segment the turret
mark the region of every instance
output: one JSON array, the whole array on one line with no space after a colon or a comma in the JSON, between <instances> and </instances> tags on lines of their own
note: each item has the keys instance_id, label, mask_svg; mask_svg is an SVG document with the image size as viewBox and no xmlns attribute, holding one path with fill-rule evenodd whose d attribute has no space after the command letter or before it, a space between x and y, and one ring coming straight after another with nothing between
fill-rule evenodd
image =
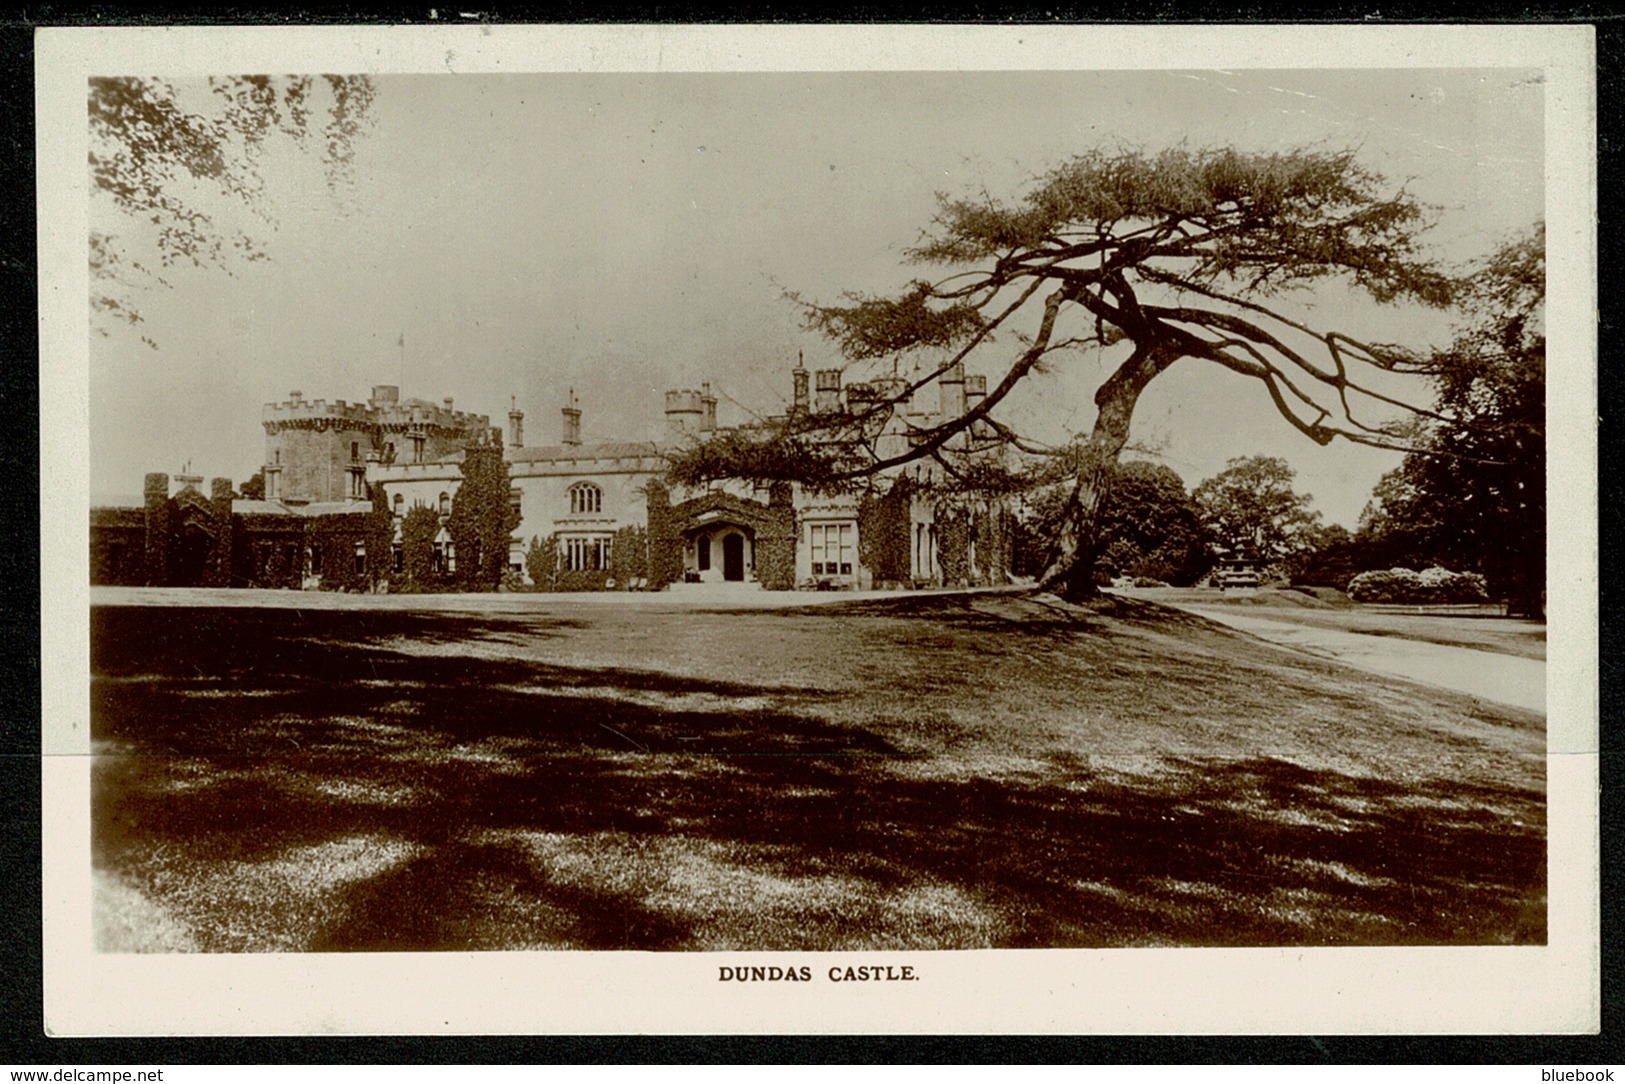
<instances>
[{"instance_id":1,"label":"turret","mask_svg":"<svg viewBox=\"0 0 1625 1084\"><path fill-rule=\"evenodd\" d=\"M679 438L700 433L704 415L704 409L701 393L685 389L673 389L665 392L665 411L668 437Z\"/></svg>"}]
</instances>

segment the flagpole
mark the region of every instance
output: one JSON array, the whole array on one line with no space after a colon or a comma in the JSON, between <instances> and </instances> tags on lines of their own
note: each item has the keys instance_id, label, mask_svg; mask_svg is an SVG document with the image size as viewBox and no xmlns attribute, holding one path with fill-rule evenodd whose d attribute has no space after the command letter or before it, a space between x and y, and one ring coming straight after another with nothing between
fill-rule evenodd
<instances>
[{"instance_id":1,"label":"flagpole","mask_svg":"<svg viewBox=\"0 0 1625 1084\"><path fill-rule=\"evenodd\" d=\"M405 383L404 378L404 331L402 331L398 338L398 345L400 349L399 379L398 384L404 388Z\"/></svg>"}]
</instances>

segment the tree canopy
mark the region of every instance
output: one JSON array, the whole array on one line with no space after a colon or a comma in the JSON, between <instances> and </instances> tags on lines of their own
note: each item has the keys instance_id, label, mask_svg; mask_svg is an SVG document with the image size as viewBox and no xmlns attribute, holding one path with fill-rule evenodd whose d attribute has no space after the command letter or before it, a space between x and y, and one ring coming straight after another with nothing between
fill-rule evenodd
<instances>
[{"instance_id":1,"label":"tree canopy","mask_svg":"<svg viewBox=\"0 0 1625 1084\"><path fill-rule=\"evenodd\" d=\"M972 198L939 197L940 212L907 256L917 263L951 270L935 282L917 278L894 296L848 295L838 304L803 303L807 325L828 337L851 363L880 362L906 352L926 360L923 376L889 385L855 411L797 417L676 458L673 476L682 481L737 476L744 470L833 486L927 457L962 479L979 452L1000 445L1035 458L1060 455L1071 477L1067 513L1060 518L1042 580L1073 598L1093 594L1093 566L1104 545L1099 515L1141 391L1177 361L1191 358L1252 380L1288 423L1321 445L1336 439L1405 450L1394 411L1431 414L1424 406L1397 398L1386 374L1428 374L1432 360L1424 354L1311 327L1279 303L1289 294L1341 282L1381 302L1410 301L1438 308L1455 300L1460 284L1421 245L1429 209L1358 163L1353 152L1308 150L1273 153L1175 148L1154 155L1137 151L1085 153L1039 177L1024 197L1008 204L984 193ZM1046 448L1000 419L999 407L1028 374L1091 345L1113 360L1094 394L1095 420L1087 437L1064 449ZM964 414L914 426L898 407L976 352L979 359L1003 349L983 400ZM904 449L881 455L877 436L889 422L909 428Z\"/></svg>"},{"instance_id":2,"label":"tree canopy","mask_svg":"<svg viewBox=\"0 0 1625 1084\"><path fill-rule=\"evenodd\" d=\"M279 138L304 151L318 144L329 187L335 191L350 181L355 143L370 121L374 86L369 76L294 76L245 75L213 77L185 91L160 78L98 77L89 80L89 166L93 192L108 198L121 216L124 231L144 233L158 260L155 267L143 258L124 233L93 228L89 240L93 316L99 333L108 334L107 320L134 325L144 320L133 295L143 285L168 285L163 271L179 264L228 268L233 257L253 262L267 258L262 236L221 222L211 206L237 205L250 211L267 231L276 229L265 203L266 181L261 168L268 145Z\"/></svg>"},{"instance_id":3,"label":"tree canopy","mask_svg":"<svg viewBox=\"0 0 1625 1084\"><path fill-rule=\"evenodd\" d=\"M1159 580L1185 587L1195 582L1211 565L1208 553L1209 532L1200 519L1200 511L1179 474L1170 467L1141 460L1129 460L1118 464L1101 515L1101 530L1107 541L1101 560L1105 572Z\"/></svg>"},{"instance_id":4,"label":"tree canopy","mask_svg":"<svg viewBox=\"0 0 1625 1084\"><path fill-rule=\"evenodd\" d=\"M1294 491L1295 473L1286 461L1277 457L1254 456L1231 459L1224 470L1197 486L1194 495L1204 523L1217 542L1234 556L1277 563L1313 547L1317 543L1321 516L1311 508L1312 496Z\"/></svg>"},{"instance_id":5,"label":"tree canopy","mask_svg":"<svg viewBox=\"0 0 1625 1084\"><path fill-rule=\"evenodd\" d=\"M1384 558L1384 566L1435 563L1456 571L1480 572L1517 613L1541 614L1546 552L1545 355L1544 317L1545 271L1544 230L1539 226L1501 246L1473 275L1462 305L1464 319L1450 345L1433 356L1432 365L1438 393L1438 416L1428 420L1416 443L1420 447L1379 482L1361 520L1361 539Z\"/></svg>"}]
</instances>

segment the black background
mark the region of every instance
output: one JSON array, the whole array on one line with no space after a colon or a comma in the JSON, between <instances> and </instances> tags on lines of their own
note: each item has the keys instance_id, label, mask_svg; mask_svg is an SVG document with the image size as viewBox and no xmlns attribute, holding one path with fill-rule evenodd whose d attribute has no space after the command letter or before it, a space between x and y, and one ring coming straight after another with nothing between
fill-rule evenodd
<instances>
[{"instance_id":1,"label":"black background","mask_svg":"<svg viewBox=\"0 0 1625 1084\"><path fill-rule=\"evenodd\" d=\"M1597 40L1600 352L1599 389L1602 915L1602 1033L1594 1036L994 1037L648 1037L247 1038L57 1039L44 1034L41 935L38 355L33 114L33 30L41 26L333 24L337 23L450 25L450 8L434 23L424 7L275 11L249 7L226 10L150 4L118 11L95 5L0 9L0 348L0 523L0 818L0 1063L46 1066L210 1064L539 1063L1370 1063L1527 1064L1562 1067L1621 1063L1619 903L1622 896L1621 750L1612 710L1621 680L1618 588L1613 578L1625 505L1625 489L1608 455L1620 428L1611 407L1622 388L1617 283L1621 260L1620 118L1625 80L1625 19L1610 5L1392 3L1320 13L1305 5L1146 2L1141 7L1015 6L1001 9L949 1L929 7L937 22L1046 25L1075 22L1196 23L1210 22L1581 23L1596 26ZM489 22L920 22L920 5L851 4L836 8L799 2L665 5L634 0L480 9Z\"/></svg>"}]
</instances>

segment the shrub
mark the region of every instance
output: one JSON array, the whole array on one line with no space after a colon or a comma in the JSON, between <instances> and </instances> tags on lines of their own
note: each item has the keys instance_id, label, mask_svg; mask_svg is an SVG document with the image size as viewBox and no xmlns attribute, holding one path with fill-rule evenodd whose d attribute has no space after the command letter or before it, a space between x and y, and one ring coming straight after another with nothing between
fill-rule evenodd
<instances>
[{"instance_id":1,"label":"shrub","mask_svg":"<svg viewBox=\"0 0 1625 1084\"><path fill-rule=\"evenodd\" d=\"M554 590L559 568L559 553L556 540L549 536L546 540L534 535L527 550L525 561L528 575L535 586L540 590Z\"/></svg>"},{"instance_id":2,"label":"shrub","mask_svg":"<svg viewBox=\"0 0 1625 1084\"><path fill-rule=\"evenodd\" d=\"M1132 583L1133 587L1144 588L1169 587L1169 583L1157 578L1148 576L1134 576Z\"/></svg>"},{"instance_id":3,"label":"shrub","mask_svg":"<svg viewBox=\"0 0 1625 1084\"><path fill-rule=\"evenodd\" d=\"M1472 603L1489 601L1485 579L1476 573L1457 573L1434 566L1419 573L1409 569L1401 568L1365 572L1353 577L1346 590L1354 601L1363 603L1432 604Z\"/></svg>"}]
</instances>

